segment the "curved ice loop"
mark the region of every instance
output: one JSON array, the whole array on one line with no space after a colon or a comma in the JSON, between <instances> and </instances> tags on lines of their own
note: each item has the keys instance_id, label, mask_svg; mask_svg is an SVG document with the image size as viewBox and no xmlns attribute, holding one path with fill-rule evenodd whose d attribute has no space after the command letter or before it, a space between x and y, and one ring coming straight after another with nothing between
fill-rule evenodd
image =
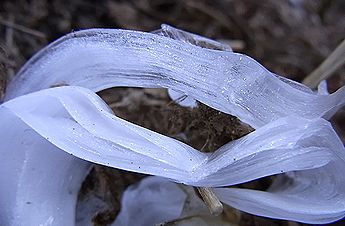
<instances>
[{"instance_id":1,"label":"curved ice loop","mask_svg":"<svg viewBox=\"0 0 345 226\"><path fill-rule=\"evenodd\" d=\"M6 100L25 94L54 86L65 85L73 85L85 87L97 91L116 86L149 87L165 87L179 91L216 109L236 116L256 129L279 118L291 115L298 115L309 119L323 116L329 117L338 109L345 104L345 87L330 95L320 95L309 92L279 79L250 57L240 54L227 51L220 51L203 48L170 38L148 33L134 31L103 29L92 29L69 34L46 47L27 62L7 88Z\"/></svg>"},{"instance_id":2,"label":"curved ice loop","mask_svg":"<svg viewBox=\"0 0 345 226\"><path fill-rule=\"evenodd\" d=\"M345 165L345 150L341 142L330 124L326 120L322 119L311 121L296 117L285 117L256 130L248 135L224 145L211 155L205 164L201 166L203 170L201 178L195 185L200 186L216 187L239 184L259 178L291 171L297 171L318 168L328 164L331 159L340 158L344 167Z\"/></svg>"},{"instance_id":3,"label":"curved ice loop","mask_svg":"<svg viewBox=\"0 0 345 226\"><path fill-rule=\"evenodd\" d=\"M342 143L330 126L328 130L316 132L315 128L311 130L314 135L315 146L322 147L333 150L333 157L331 161L322 167L302 171L290 172L284 175L279 175L267 192L244 189L228 188L214 188L215 192L223 202L243 211L257 215L275 218L291 220L313 224L319 224L332 222L344 217L345 213L345 176L342 172L344 168L345 158L345 150ZM257 164L259 170L266 168ZM313 162L314 158L303 160ZM306 140L302 139L302 145L304 145ZM290 164L298 164L298 161L296 161Z\"/></svg>"},{"instance_id":4,"label":"curved ice loop","mask_svg":"<svg viewBox=\"0 0 345 226\"><path fill-rule=\"evenodd\" d=\"M214 191L223 202L243 211L262 216L297 221L312 224L323 224L332 222L343 218L345 214L345 178L343 173L344 165L343 161L334 161L321 168L317 169L288 173L286 177L290 179L280 178L273 184L271 191L267 192L232 188L215 188Z\"/></svg>"},{"instance_id":5,"label":"curved ice loop","mask_svg":"<svg viewBox=\"0 0 345 226\"><path fill-rule=\"evenodd\" d=\"M211 155L202 153L183 143L120 119L109 112L101 99L90 91L79 87L62 87L42 91L17 98L4 104L3 107L9 109L22 120L44 137L63 150L80 158L97 163L131 171L166 177L186 184L202 186L223 186L236 184L273 174L295 170L303 170L323 166L329 162L335 151L334 143L337 138L331 127L325 120L321 119L310 121L296 117L284 118L260 128L256 131L236 141L225 145ZM319 134L323 134L327 139L320 143ZM256 170L260 166L260 171Z\"/></svg>"},{"instance_id":6,"label":"curved ice loop","mask_svg":"<svg viewBox=\"0 0 345 226\"><path fill-rule=\"evenodd\" d=\"M66 167L60 169L60 164L66 164L72 168L84 164L79 158L104 165L137 172L161 176L190 185L209 187L231 185L282 172L297 171L295 175L304 175L309 172L325 172L323 180L331 185L318 184L314 190L327 188L327 197L319 195L318 207L314 207L317 200L290 191L285 199L285 193L263 193L265 197L269 195L274 202L267 202L260 196L254 200L262 204L262 210L253 212L254 204L247 206L247 202L243 197L255 199L257 191L237 190L216 190L223 201L240 209L262 215L308 222L317 222L321 217L312 215L314 213L327 215L327 221L332 221L344 215L344 178L336 176L344 165L344 147L328 122L323 119L306 120L295 116L284 118L266 125L237 141L224 146L211 155L201 153L185 144L122 120L113 115L100 98L89 90L79 87L60 87L22 96L1 105L0 112L2 116L10 121L1 121L1 138L12 142L1 142L0 150L2 155L6 157L8 149L19 148L6 158L6 164L0 166L2 184L9 180L12 185L1 191L0 206L10 206L4 217L6 223L9 215L21 219L32 214L33 208L25 208L23 199L35 203L41 203L38 193L45 184L64 186L67 177L69 183L73 184L73 195L87 171L87 167L81 167L74 175L78 176L74 185L66 174L72 169ZM75 202L75 197L67 196L68 201L56 195L39 207L50 209L43 216L54 216L50 218L39 218L46 220L55 219L55 202ZM289 205L276 215L274 207L285 204L289 201L302 206L294 210L288 209ZM312 210L308 219L300 213L302 207ZM231 195L233 191L249 193L243 196L239 195L237 200ZM27 141L21 137L25 131L30 131L30 136ZM5 196L13 187L18 191L11 196ZM334 202L334 209L328 209L329 202ZM54 162L56 155L62 155L61 160ZM47 191L46 199L53 194ZM58 149L59 148L72 155L66 154ZM20 185L23 189L18 189L16 184ZM53 191L59 193L58 187ZM7 178L8 174L15 177ZM12 201L16 196L16 203ZM54 171L57 177L52 176ZM14 136L16 129L18 135ZM296 184L301 184L298 179ZM58 182L53 182L58 178Z\"/></svg>"}]
</instances>

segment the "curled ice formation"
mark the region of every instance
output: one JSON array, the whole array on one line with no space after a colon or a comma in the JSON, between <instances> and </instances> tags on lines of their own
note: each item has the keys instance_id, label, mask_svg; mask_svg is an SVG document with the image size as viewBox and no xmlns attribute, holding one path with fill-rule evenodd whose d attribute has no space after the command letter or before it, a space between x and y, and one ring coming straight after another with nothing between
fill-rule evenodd
<instances>
[{"instance_id":1,"label":"curled ice formation","mask_svg":"<svg viewBox=\"0 0 345 226\"><path fill-rule=\"evenodd\" d=\"M181 142L128 122L115 116L107 110L107 106L92 92L79 87L62 87L49 89L23 96L3 104L2 107L9 110L44 138L63 150L75 156L89 161L122 169L165 177L190 185L212 187L234 185L269 175L296 170L302 170L320 167L327 164L338 151L341 146L329 123L322 119L316 119L311 121L293 116L280 119L261 128L238 140L225 145L211 155L203 153ZM324 134L325 138L320 143L319 134ZM256 168L260 166L260 172ZM314 139L315 135L319 139Z\"/></svg>"},{"instance_id":2,"label":"curled ice formation","mask_svg":"<svg viewBox=\"0 0 345 226\"><path fill-rule=\"evenodd\" d=\"M8 185L0 188L0 225L20 225L23 221L27 225L74 225L74 208L79 187L90 167L87 161L121 169L164 177L177 182L195 186L218 187L234 185L266 176L287 173L289 183L283 185L280 179L267 192L229 188L214 188L223 202L250 213L277 218L294 220L309 223L323 223L337 220L345 215L345 178L339 174L345 166L345 151L343 145L330 124L322 117L329 117L344 104L345 87L330 95L321 90L318 94L302 85L271 73L250 57L241 54L198 47L195 43L149 33L121 30L93 29L69 34L43 49L24 66L7 88L6 102L0 105L0 152L1 156L0 173L0 183ZM117 118L108 107L94 92L114 86L150 87L165 87L185 94L211 107L236 116L257 129L245 137L225 145L212 154L205 154L181 142ZM70 86L55 88L50 87L68 85ZM188 33L187 38L195 37Z\"/></svg>"},{"instance_id":3,"label":"curled ice formation","mask_svg":"<svg viewBox=\"0 0 345 226\"><path fill-rule=\"evenodd\" d=\"M167 37L149 33L135 31L108 29L92 29L71 33L61 38L43 49L27 62L7 88L5 99L7 100L25 94L54 86L67 85L81 86L96 91L115 86L148 87L154 88L159 87L169 88L183 93L218 110L237 116L244 122L255 128L262 126L279 118L291 115L298 115L305 118L328 117L345 104L345 87L341 88L335 93L328 95L319 95L302 89L300 85L287 79L282 80L271 73L253 59L245 55L226 51L211 50Z\"/></svg>"},{"instance_id":4,"label":"curled ice formation","mask_svg":"<svg viewBox=\"0 0 345 226\"><path fill-rule=\"evenodd\" d=\"M22 209L26 199L33 203L39 203L42 209L51 203L40 203L37 186L53 183L58 178L67 180L68 167L56 172L54 177L49 176L44 172L35 170L31 171L23 166L28 164L35 168L36 161L40 162L42 170L46 168L54 171L51 161L55 161L55 156L59 151L71 159L71 165L76 167L80 159L116 168L159 176L190 185L212 187L232 185L283 172L298 171L326 170L325 180L339 171L344 166L345 150L339 139L328 122L321 118L309 120L294 116L283 118L259 128L254 132L236 141L225 145L211 155L202 153L183 143L120 119L113 115L109 109L97 95L87 89L72 86L48 89L16 98L1 105L0 112L11 120L1 121L1 139L11 141L13 134L6 129L12 125L12 131L28 131L35 135L35 139L30 139L33 143L27 144L19 138L10 144L16 158L14 171L19 175L13 185L14 187L25 186L23 190L18 189L15 196L18 204L9 209L7 215L19 221L28 215L32 216L32 208ZM330 215L327 220L334 220L344 215L345 205L343 178L337 179L328 181L329 186L332 186L333 196L321 193L314 196L316 200L298 193L291 193L288 201L295 206L289 211L297 214L286 215L284 209L278 213L287 218L312 223L324 213ZM317 200L320 211L315 216L313 211L309 217L297 217L299 203L305 203L302 207L314 205ZM250 205L238 206L229 200L229 192L220 192L221 200L251 213ZM5 164L0 166L2 184L7 180L7 175L12 169ZM67 181L77 187L88 170L85 166L75 182ZM278 217L268 206L259 215ZM9 149L3 141L0 148L1 155L6 155ZM62 202L65 198L74 203L75 196L59 197L55 202ZM279 204L282 195L273 195L272 200ZM39 180L31 191L28 180L32 181ZM1 192L5 199L0 202L1 207L7 205L5 192ZM257 198L255 205L265 204L265 199ZM52 148L41 149L41 142ZM51 205L50 215L54 216L54 209ZM315 193L312 185L307 192ZM13 157L8 157L7 164L11 163ZM238 199L246 197L239 192ZM296 184L303 183L296 177ZM335 202L333 209L328 202ZM18 120L18 126L11 123ZM47 220L43 215L41 219Z\"/></svg>"}]
</instances>

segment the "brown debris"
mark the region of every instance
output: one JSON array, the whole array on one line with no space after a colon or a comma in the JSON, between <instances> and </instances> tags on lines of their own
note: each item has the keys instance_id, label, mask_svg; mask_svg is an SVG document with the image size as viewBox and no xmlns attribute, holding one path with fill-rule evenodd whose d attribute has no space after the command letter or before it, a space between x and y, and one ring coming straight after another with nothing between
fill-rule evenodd
<instances>
[{"instance_id":1,"label":"brown debris","mask_svg":"<svg viewBox=\"0 0 345 226\"><path fill-rule=\"evenodd\" d=\"M220 112L198 102L198 107L193 109L182 107L169 98L165 89L160 89L153 91L155 89L127 88L114 88L100 92L101 97L112 107L116 115L129 121L147 128L180 140L203 152L212 152L228 142L243 136L254 130L247 125L240 122L236 117Z\"/></svg>"}]
</instances>

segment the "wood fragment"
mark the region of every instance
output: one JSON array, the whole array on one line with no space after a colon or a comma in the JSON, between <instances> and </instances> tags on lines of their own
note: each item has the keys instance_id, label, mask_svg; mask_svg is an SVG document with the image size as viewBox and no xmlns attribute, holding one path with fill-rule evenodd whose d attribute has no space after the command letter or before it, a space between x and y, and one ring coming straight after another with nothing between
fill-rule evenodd
<instances>
[{"instance_id":1,"label":"wood fragment","mask_svg":"<svg viewBox=\"0 0 345 226\"><path fill-rule=\"evenodd\" d=\"M223 211L223 206L221 202L220 202L218 198L212 190L211 188L201 187L197 187L197 189L203 200L209 209L212 215L216 216L220 215Z\"/></svg>"},{"instance_id":2,"label":"wood fragment","mask_svg":"<svg viewBox=\"0 0 345 226\"><path fill-rule=\"evenodd\" d=\"M310 87L311 88L317 88L318 84L323 80L325 80L329 78L335 71L345 63L345 38L337 47L320 65L310 74L304 79L302 83Z\"/></svg>"}]
</instances>

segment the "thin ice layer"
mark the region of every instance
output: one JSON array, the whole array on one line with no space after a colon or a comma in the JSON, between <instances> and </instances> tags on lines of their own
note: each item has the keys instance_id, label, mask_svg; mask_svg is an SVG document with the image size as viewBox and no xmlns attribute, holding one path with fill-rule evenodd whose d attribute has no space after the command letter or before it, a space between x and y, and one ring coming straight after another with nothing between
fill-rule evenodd
<instances>
[{"instance_id":1,"label":"thin ice layer","mask_svg":"<svg viewBox=\"0 0 345 226\"><path fill-rule=\"evenodd\" d=\"M233 52L230 46L198 35L181 30L166 24L162 24L161 29L151 32L152 33L160 35L167 37L197 46L210 49L228 51ZM198 106L196 100L189 96L184 93L178 92L168 88L168 93L171 99L173 100L178 104L185 107L191 107L193 108Z\"/></svg>"},{"instance_id":2,"label":"thin ice layer","mask_svg":"<svg viewBox=\"0 0 345 226\"><path fill-rule=\"evenodd\" d=\"M158 225L166 223L167 225L186 226L231 226L234 225L228 222L221 216L216 217L211 215L209 211L201 199L197 195L192 187L183 187L189 191L183 189L178 185L163 178L155 177L146 177L136 184L129 186L124 193L121 202L121 210L112 226L122 226L133 225L137 226ZM184 213L182 210L186 211L186 208L194 208Z\"/></svg>"},{"instance_id":3,"label":"thin ice layer","mask_svg":"<svg viewBox=\"0 0 345 226\"><path fill-rule=\"evenodd\" d=\"M139 183L131 186L125 190L121 203L122 203L121 210L112 226L126 226L130 225L141 226L154 225L177 219L181 215L185 201L187 196L185 192L178 187L178 185L165 179L157 177L146 177Z\"/></svg>"},{"instance_id":4,"label":"thin ice layer","mask_svg":"<svg viewBox=\"0 0 345 226\"><path fill-rule=\"evenodd\" d=\"M166 24L162 24L160 29L150 32L152 33L171 38L175 40L181 41L187 43L209 49L228 51L232 52L232 50L230 46L202 36L195 34L182 30L176 28Z\"/></svg>"},{"instance_id":5,"label":"thin ice layer","mask_svg":"<svg viewBox=\"0 0 345 226\"><path fill-rule=\"evenodd\" d=\"M306 118L317 118L325 115L328 117L345 104L345 87L330 95L318 95L282 80L273 75L257 62L246 55L225 51L220 51L203 48L180 41L154 34L134 31L107 29L92 29L68 34L42 50L31 59L19 72L7 89L6 100L25 94L53 86L68 85L82 86L97 91L116 86L147 87L165 87L184 93L189 96L216 109L236 116L253 127L257 128L282 117L290 115L299 115Z\"/></svg>"},{"instance_id":6,"label":"thin ice layer","mask_svg":"<svg viewBox=\"0 0 345 226\"><path fill-rule=\"evenodd\" d=\"M196 100L190 97L183 93L175 91L171 89L168 89L168 94L170 98L178 104L184 107L189 107L193 108L197 107L197 103Z\"/></svg>"}]
</instances>

